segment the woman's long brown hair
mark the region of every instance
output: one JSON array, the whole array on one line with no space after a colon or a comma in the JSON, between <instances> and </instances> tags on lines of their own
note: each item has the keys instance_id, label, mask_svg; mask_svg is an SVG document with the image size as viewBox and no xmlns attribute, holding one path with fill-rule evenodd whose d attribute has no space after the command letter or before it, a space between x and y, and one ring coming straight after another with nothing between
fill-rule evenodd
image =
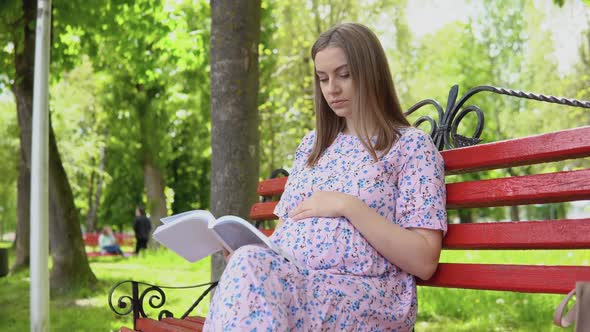
<instances>
[{"instance_id":1,"label":"woman's long brown hair","mask_svg":"<svg viewBox=\"0 0 590 332\"><path fill-rule=\"evenodd\" d=\"M383 155L388 152L400 136L398 128L410 125L403 113L396 93L385 53L376 35L369 29L361 24L353 23L344 23L335 26L321 34L311 49L311 55L314 62L317 53L325 49L334 47L342 49L346 56L351 77L357 93L352 103L353 115L356 125L355 129L363 145L377 162L378 154ZM315 165L323 153L332 143L340 131L344 130L346 124L345 119L336 115L330 108L321 91L318 75L314 73L315 81L315 89L316 136L313 149L307 160L307 166ZM376 141L372 141L372 137L376 137Z\"/></svg>"}]
</instances>

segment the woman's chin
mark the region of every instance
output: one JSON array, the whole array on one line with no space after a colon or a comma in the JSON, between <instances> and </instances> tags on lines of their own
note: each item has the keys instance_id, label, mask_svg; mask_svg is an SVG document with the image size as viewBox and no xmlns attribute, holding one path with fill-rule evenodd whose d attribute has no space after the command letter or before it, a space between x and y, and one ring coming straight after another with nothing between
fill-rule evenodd
<instances>
[{"instance_id":1,"label":"woman's chin","mask_svg":"<svg viewBox=\"0 0 590 332\"><path fill-rule=\"evenodd\" d=\"M335 112L333 113L339 117L347 118L351 116L352 115L352 111L346 108L338 108L334 109L333 107L332 111Z\"/></svg>"}]
</instances>

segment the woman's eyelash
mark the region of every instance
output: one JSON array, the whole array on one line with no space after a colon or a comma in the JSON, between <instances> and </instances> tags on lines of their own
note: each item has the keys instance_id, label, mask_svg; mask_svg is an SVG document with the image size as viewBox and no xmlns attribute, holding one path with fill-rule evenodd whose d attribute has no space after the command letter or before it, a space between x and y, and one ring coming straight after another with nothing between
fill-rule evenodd
<instances>
[{"instance_id":1,"label":"woman's eyelash","mask_svg":"<svg viewBox=\"0 0 590 332\"><path fill-rule=\"evenodd\" d=\"M351 75L348 73L342 73L338 75L343 78L347 78ZM325 82L329 80L328 78L318 78L320 82Z\"/></svg>"}]
</instances>

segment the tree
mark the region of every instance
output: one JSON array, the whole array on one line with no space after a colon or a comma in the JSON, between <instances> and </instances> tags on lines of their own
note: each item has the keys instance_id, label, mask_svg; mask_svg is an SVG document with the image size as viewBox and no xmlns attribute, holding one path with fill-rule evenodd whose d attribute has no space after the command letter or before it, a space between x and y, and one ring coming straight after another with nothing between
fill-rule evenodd
<instances>
[{"instance_id":1,"label":"tree","mask_svg":"<svg viewBox=\"0 0 590 332\"><path fill-rule=\"evenodd\" d=\"M260 1L211 0L211 53L210 57L211 69L211 142L212 150L211 173L211 212L217 216L232 214L248 218L250 206L257 200L256 191L258 179L259 143L257 99L258 87L258 47L260 36L260 25L261 5ZM217 280L221 274L224 265L221 255L217 254L212 258L212 279Z\"/></svg>"},{"instance_id":2,"label":"tree","mask_svg":"<svg viewBox=\"0 0 590 332\"><path fill-rule=\"evenodd\" d=\"M171 19L166 19L162 1L108 1L109 6L104 6L100 12L98 19L102 25L95 25L97 29L90 32L97 49L96 55L90 57L98 70L110 70L117 68L111 75L111 80L107 87L108 104L112 105L109 114L109 123L113 124L119 120L123 114L127 127L118 124L118 130L109 131L109 136L131 143L122 148L127 149L129 145L138 144L137 150L129 149L136 153L135 157L141 166L147 200L147 206L154 227L160 224L159 219L167 215L165 191L165 168L168 144L165 133L170 119L164 104L167 96L166 81L169 72L163 64L163 58L167 56L171 66L175 59L169 59L170 52L163 46L164 37L172 31ZM135 204L140 204L142 200L138 200L120 212L133 211ZM127 221L122 217L114 220L119 223ZM107 168L110 169L111 162L107 161ZM126 217L131 221L133 213ZM126 38L120 38L121 33Z\"/></svg>"},{"instance_id":3,"label":"tree","mask_svg":"<svg viewBox=\"0 0 590 332\"><path fill-rule=\"evenodd\" d=\"M91 64L85 55L84 60L74 68L63 74L58 82L51 86L52 91L50 103L51 108L60 111L53 113L52 124L57 137L63 163L71 185L74 197L74 201L80 215L80 222L85 224L87 232L95 232L98 228L98 220L97 215L105 177L104 166L106 158L105 151L105 112L100 102L100 90L104 80L104 76L93 72Z\"/></svg>"},{"instance_id":4,"label":"tree","mask_svg":"<svg viewBox=\"0 0 590 332\"><path fill-rule=\"evenodd\" d=\"M167 192L172 200L171 188L179 196L172 205L173 209L184 209L195 204L195 191L203 192L204 188L196 188L208 174L208 168L203 170L202 165L208 164L208 108L203 106L209 104L208 96L207 73L208 7L204 1L108 1L98 14L96 27L89 36L95 49L90 51L95 70L107 73L110 78L104 89L103 102L108 110L107 120L109 131L108 136L106 170L111 176L109 183L116 184L105 189L106 210L100 211L101 218L107 218L114 223L125 223L132 215L133 205L143 201L144 187L153 227L160 224L160 218L168 214ZM138 189L137 174L143 177L143 187ZM208 195L203 195L199 203L208 202ZM122 157L124 161L113 159L114 155Z\"/></svg>"},{"instance_id":5,"label":"tree","mask_svg":"<svg viewBox=\"0 0 590 332\"><path fill-rule=\"evenodd\" d=\"M18 223L16 245L16 258L13 270L28 266L29 256L29 217L30 181L32 110L35 33L35 22L37 11L36 1L29 0L3 2L1 21L8 33L1 35L3 45L11 45L9 54L3 53L0 62L3 67L14 66L8 70L8 82L15 96L20 130L20 159L18 185ZM50 120L49 133L49 200L50 243L53 266L51 273L51 287L58 292L94 283L96 278L90 269L83 244L77 211L74 204L72 191L60 157L53 129ZM54 13L61 13L53 18L52 63L61 70L72 63L63 52L68 46L55 38L63 33L70 22L63 22L69 16L72 2L63 7L57 6L53 7ZM12 55L12 60L6 57Z\"/></svg>"}]
</instances>

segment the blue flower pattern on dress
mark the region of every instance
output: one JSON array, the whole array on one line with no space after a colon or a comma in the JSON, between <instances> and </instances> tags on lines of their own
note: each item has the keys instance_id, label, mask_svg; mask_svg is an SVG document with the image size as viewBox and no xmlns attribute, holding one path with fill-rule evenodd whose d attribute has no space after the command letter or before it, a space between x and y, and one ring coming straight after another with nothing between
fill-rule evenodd
<instances>
[{"instance_id":1,"label":"blue flower pattern on dress","mask_svg":"<svg viewBox=\"0 0 590 332\"><path fill-rule=\"evenodd\" d=\"M284 192L274 212L285 221L270 238L307 269L300 270L270 249L256 246L246 246L239 249L232 255L213 298L205 327L206 331L334 331L411 331L415 321L417 306L415 279L380 255L353 226L346 218L312 218L296 221L289 219L287 214L315 191L336 191L356 196L390 222L406 228L415 227L447 231L443 160L428 135L415 128L401 128L402 135L389 152L382 156L375 162L365 150L358 137L340 133L313 168L305 165L313 146L316 132L310 132L304 137L295 154L295 160Z\"/></svg>"}]
</instances>

